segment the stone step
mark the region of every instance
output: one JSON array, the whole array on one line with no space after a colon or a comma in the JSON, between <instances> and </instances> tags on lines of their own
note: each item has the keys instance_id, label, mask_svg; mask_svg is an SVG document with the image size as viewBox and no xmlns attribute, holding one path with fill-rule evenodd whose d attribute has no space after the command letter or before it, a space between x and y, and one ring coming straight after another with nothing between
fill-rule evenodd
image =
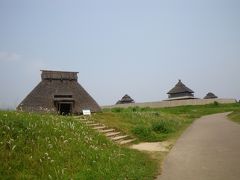
<instances>
[{"instance_id":1,"label":"stone step","mask_svg":"<svg viewBox=\"0 0 240 180\"><path fill-rule=\"evenodd\" d=\"M79 118L78 120L83 121L88 121L88 119Z\"/></svg>"},{"instance_id":2,"label":"stone step","mask_svg":"<svg viewBox=\"0 0 240 180\"><path fill-rule=\"evenodd\" d=\"M106 128L106 126L97 126L92 128L95 130L97 130Z\"/></svg>"},{"instance_id":3,"label":"stone step","mask_svg":"<svg viewBox=\"0 0 240 180\"><path fill-rule=\"evenodd\" d=\"M116 143L119 143L121 145L127 144L135 141L137 139L129 139L125 140L121 140Z\"/></svg>"},{"instance_id":4,"label":"stone step","mask_svg":"<svg viewBox=\"0 0 240 180\"><path fill-rule=\"evenodd\" d=\"M111 132L104 134L108 137L116 136L117 135L121 133L119 132Z\"/></svg>"},{"instance_id":5,"label":"stone step","mask_svg":"<svg viewBox=\"0 0 240 180\"><path fill-rule=\"evenodd\" d=\"M94 121L84 121L85 125L86 124L96 123Z\"/></svg>"},{"instance_id":6,"label":"stone step","mask_svg":"<svg viewBox=\"0 0 240 180\"><path fill-rule=\"evenodd\" d=\"M100 126L102 124L98 123L94 123L92 124L88 123L87 126Z\"/></svg>"},{"instance_id":7,"label":"stone step","mask_svg":"<svg viewBox=\"0 0 240 180\"><path fill-rule=\"evenodd\" d=\"M81 116L73 116L74 119L82 120L86 120L87 119Z\"/></svg>"},{"instance_id":8,"label":"stone step","mask_svg":"<svg viewBox=\"0 0 240 180\"><path fill-rule=\"evenodd\" d=\"M122 139L126 139L124 138L128 137L128 135L124 135L120 136L117 136L110 138L115 141Z\"/></svg>"},{"instance_id":9,"label":"stone step","mask_svg":"<svg viewBox=\"0 0 240 180\"><path fill-rule=\"evenodd\" d=\"M100 133L104 133L113 132L116 130L114 129L102 129L104 130L99 130Z\"/></svg>"},{"instance_id":10,"label":"stone step","mask_svg":"<svg viewBox=\"0 0 240 180\"><path fill-rule=\"evenodd\" d=\"M71 116L75 119L79 119L81 117L79 116Z\"/></svg>"},{"instance_id":11,"label":"stone step","mask_svg":"<svg viewBox=\"0 0 240 180\"><path fill-rule=\"evenodd\" d=\"M88 126L95 130L96 130L101 133L104 133L106 137L107 137L112 140L121 145L124 145L132 142L136 140L137 139L124 139L129 136L127 135L119 135L122 133L115 130L117 129L109 128L108 129L105 125L98 123L95 122L95 121L84 118L75 117L73 118L78 119L80 120Z\"/></svg>"}]
</instances>

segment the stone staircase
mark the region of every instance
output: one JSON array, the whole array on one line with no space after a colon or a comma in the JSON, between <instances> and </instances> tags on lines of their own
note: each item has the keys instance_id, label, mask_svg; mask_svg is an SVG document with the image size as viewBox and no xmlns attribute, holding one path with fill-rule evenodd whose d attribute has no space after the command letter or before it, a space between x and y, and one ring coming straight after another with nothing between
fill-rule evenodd
<instances>
[{"instance_id":1,"label":"stone staircase","mask_svg":"<svg viewBox=\"0 0 240 180\"><path fill-rule=\"evenodd\" d=\"M123 133L113 128L109 128L103 124L96 122L91 119L88 118L90 117L82 116L74 116L74 119L78 120L85 124L87 126L103 134L112 141L118 144L122 145L126 145L131 143L135 141L137 139L134 139Z\"/></svg>"}]
</instances>

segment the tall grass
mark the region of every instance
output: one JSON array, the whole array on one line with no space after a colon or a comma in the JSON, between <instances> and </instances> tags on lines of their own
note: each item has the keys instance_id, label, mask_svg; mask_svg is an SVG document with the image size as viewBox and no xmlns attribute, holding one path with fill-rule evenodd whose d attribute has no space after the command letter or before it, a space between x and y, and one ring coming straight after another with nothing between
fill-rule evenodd
<instances>
[{"instance_id":1,"label":"tall grass","mask_svg":"<svg viewBox=\"0 0 240 180\"><path fill-rule=\"evenodd\" d=\"M232 121L240 123L240 110L237 110L233 112L229 115L229 117Z\"/></svg>"},{"instance_id":2,"label":"tall grass","mask_svg":"<svg viewBox=\"0 0 240 180\"><path fill-rule=\"evenodd\" d=\"M0 179L152 179L157 170L157 163L149 159L147 155L136 151L117 146L108 140L103 136L88 128L78 121L68 117L63 117L51 115L44 115L14 112L6 112L0 111Z\"/></svg>"},{"instance_id":3,"label":"tall grass","mask_svg":"<svg viewBox=\"0 0 240 180\"><path fill-rule=\"evenodd\" d=\"M224 104L214 103L209 105L189 106L183 106L167 108L155 108L143 107L145 108L137 107L121 108L105 109L102 114L98 114L93 118L108 125L119 129L131 135L136 138L140 141L163 141L177 136L196 119L204 115L212 114L216 113L233 111L239 109L240 109L239 103L231 104Z\"/></svg>"}]
</instances>

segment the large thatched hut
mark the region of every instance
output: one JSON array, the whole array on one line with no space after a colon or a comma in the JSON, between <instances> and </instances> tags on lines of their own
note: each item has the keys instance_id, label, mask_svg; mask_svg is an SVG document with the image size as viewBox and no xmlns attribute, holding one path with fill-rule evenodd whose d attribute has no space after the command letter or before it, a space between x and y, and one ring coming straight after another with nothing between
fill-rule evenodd
<instances>
[{"instance_id":1,"label":"large thatched hut","mask_svg":"<svg viewBox=\"0 0 240 180\"><path fill-rule=\"evenodd\" d=\"M208 93L207 94L204 98L205 99L214 99L218 98L214 93L210 92Z\"/></svg>"},{"instance_id":2,"label":"large thatched hut","mask_svg":"<svg viewBox=\"0 0 240 180\"><path fill-rule=\"evenodd\" d=\"M134 103L135 102L130 96L126 94L126 95L123 96L121 100L117 101L116 105L117 104L121 104Z\"/></svg>"},{"instance_id":3,"label":"large thatched hut","mask_svg":"<svg viewBox=\"0 0 240 180\"><path fill-rule=\"evenodd\" d=\"M57 112L61 114L81 114L83 109L87 109L92 111L90 112L95 112L100 111L100 107L92 97L88 93L77 81L78 79L77 74L78 72L53 71L46 70L42 70L41 76L42 80L27 96L19 105L16 109L31 112Z\"/></svg>"},{"instance_id":4,"label":"large thatched hut","mask_svg":"<svg viewBox=\"0 0 240 180\"><path fill-rule=\"evenodd\" d=\"M170 98L167 100L173 100L188 99L194 99L194 91L193 91L189 88L184 85L180 79L177 84L176 83L175 87L170 90L167 94L168 94L168 98Z\"/></svg>"}]
</instances>

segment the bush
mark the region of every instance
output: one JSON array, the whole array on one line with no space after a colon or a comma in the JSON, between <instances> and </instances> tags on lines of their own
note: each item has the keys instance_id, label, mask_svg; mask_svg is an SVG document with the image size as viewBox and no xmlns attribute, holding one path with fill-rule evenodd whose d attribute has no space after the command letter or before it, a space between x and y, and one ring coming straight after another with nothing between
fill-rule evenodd
<instances>
[{"instance_id":1,"label":"bush","mask_svg":"<svg viewBox=\"0 0 240 180\"><path fill-rule=\"evenodd\" d=\"M152 136L152 132L151 128L150 128L140 125L137 126L132 129L132 132L139 138L143 140L150 140Z\"/></svg>"},{"instance_id":2,"label":"bush","mask_svg":"<svg viewBox=\"0 0 240 180\"><path fill-rule=\"evenodd\" d=\"M215 101L213 103L214 106L218 106L219 104L219 102Z\"/></svg>"},{"instance_id":3,"label":"bush","mask_svg":"<svg viewBox=\"0 0 240 180\"><path fill-rule=\"evenodd\" d=\"M140 107L136 106L132 108L132 112L135 112L140 111Z\"/></svg>"},{"instance_id":4,"label":"bush","mask_svg":"<svg viewBox=\"0 0 240 180\"><path fill-rule=\"evenodd\" d=\"M171 121L169 120L163 120L156 122L152 124L152 130L157 133L164 133L166 134L171 133L176 131L177 122L176 122L172 120Z\"/></svg>"},{"instance_id":5,"label":"bush","mask_svg":"<svg viewBox=\"0 0 240 180\"><path fill-rule=\"evenodd\" d=\"M117 112L118 113L123 111L125 109L121 108L117 108L119 107L115 108L112 108L112 112Z\"/></svg>"},{"instance_id":6,"label":"bush","mask_svg":"<svg viewBox=\"0 0 240 180\"><path fill-rule=\"evenodd\" d=\"M143 112L150 111L152 109L149 107L142 107L141 110Z\"/></svg>"},{"instance_id":7,"label":"bush","mask_svg":"<svg viewBox=\"0 0 240 180\"><path fill-rule=\"evenodd\" d=\"M154 112L155 117L156 116L160 116L160 113L158 112Z\"/></svg>"},{"instance_id":8,"label":"bush","mask_svg":"<svg viewBox=\"0 0 240 180\"><path fill-rule=\"evenodd\" d=\"M147 127L140 125L139 125L132 129L133 134L139 138L139 140L144 141L148 141L152 142L159 141L163 141L167 139L168 135L167 133L159 132L157 132L153 131L152 127Z\"/></svg>"}]
</instances>

